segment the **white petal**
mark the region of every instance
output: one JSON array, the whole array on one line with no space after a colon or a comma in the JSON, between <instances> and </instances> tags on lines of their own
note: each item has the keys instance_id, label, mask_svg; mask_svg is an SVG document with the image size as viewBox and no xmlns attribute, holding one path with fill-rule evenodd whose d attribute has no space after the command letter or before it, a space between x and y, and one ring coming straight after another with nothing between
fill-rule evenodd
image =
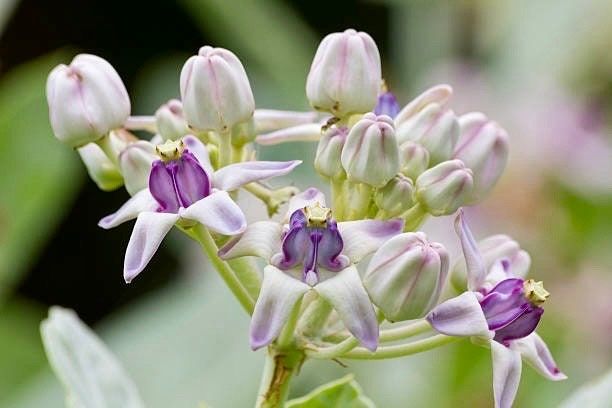
<instances>
[{"instance_id":1,"label":"white petal","mask_svg":"<svg viewBox=\"0 0 612 408\"><path fill-rule=\"evenodd\" d=\"M179 218L178 214L151 212L142 212L137 219L126 250L124 265L124 279L128 283L144 269L151 259L159 247L163 239Z\"/></svg>"},{"instance_id":2,"label":"white petal","mask_svg":"<svg viewBox=\"0 0 612 408\"><path fill-rule=\"evenodd\" d=\"M241 233L246 229L247 224L245 216L239 206L232 200L227 192L223 191L218 191L196 202L187 208L179 210L179 217L196 221L207 227L213 231L226 235L233 235Z\"/></svg>"},{"instance_id":3,"label":"white petal","mask_svg":"<svg viewBox=\"0 0 612 408\"><path fill-rule=\"evenodd\" d=\"M328 301L334 308L342 320L349 331L360 341L363 346L372 351L377 348L379 335L379 325L372 304L362 283L357 269L352 265L337 273L338 274L334 276L320 283L314 287L321 297Z\"/></svg>"},{"instance_id":4,"label":"white petal","mask_svg":"<svg viewBox=\"0 0 612 408\"><path fill-rule=\"evenodd\" d=\"M443 334L462 337L469 336L475 336L488 338L492 338L493 334L488 328L487 322L481 307L474 292L466 292L440 304L430 311L426 318L435 330Z\"/></svg>"},{"instance_id":5,"label":"white petal","mask_svg":"<svg viewBox=\"0 0 612 408\"><path fill-rule=\"evenodd\" d=\"M108 229L113 228L127 221L135 218L142 212L149 211L151 212L156 210L160 206L151 195L148 189L143 189L131 198L120 208L116 212L101 219L98 224L101 228Z\"/></svg>"},{"instance_id":6,"label":"white petal","mask_svg":"<svg viewBox=\"0 0 612 408\"><path fill-rule=\"evenodd\" d=\"M286 128L280 130L257 136L255 140L258 144L265 145L273 145L288 142L301 142L318 141L321 136L321 124L315 123L307 124L298 125Z\"/></svg>"},{"instance_id":7,"label":"white petal","mask_svg":"<svg viewBox=\"0 0 612 408\"><path fill-rule=\"evenodd\" d=\"M284 162L268 161L252 161L232 164L222 168L215 172L213 178L213 184L215 188L227 191L232 191L250 182L259 181L287 174L302 162L298 160Z\"/></svg>"},{"instance_id":8,"label":"white petal","mask_svg":"<svg viewBox=\"0 0 612 408\"><path fill-rule=\"evenodd\" d=\"M511 341L510 347L520 353L524 361L528 363L533 368L542 376L552 381L558 381L567 379L567 376L559 370L547 346L538 334L535 332L524 338Z\"/></svg>"},{"instance_id":9,"label":"white petal","mask_svg":"<svg viewBox=\"0 0 612 408\"><path fill-rule=\"evenodd\" d=\"M205 145L196 137L192 135L186 135L182 140L185 146L197 159L202 167L210 177L214 171L210 162L209 153Z\"/></svg>"},{"instance_id":10,"label":"white petal","mask_svg":"<svg viewBox=\"0 0 612 408\"><path fill-rule=\"evenodd\" d=\"M519 353L495 341L490 342L491 347L493 370L493 387L495 404L495 408L511 408L519 386L522 367L520 355Z\"/></svg>"},{"instance_id":11,"label":"white petal","mask_svg":"<svg viewBox=\"0 0 612 408\"><path fill-rule=\"evenodd\" d=\"M319 203L321 206L325 207L326 205L325 197L323 193L314 187L310 187L302 192L293 196L290 200L288 204L288 209L287 213L285 217L285 221L288 221L290 217L296 210Z\"/></svg>"},{"instance_id":12,"label":"white petal","mask_svg":"<svg viewBox=\"0 0 612 408\"><path fill-rule=\"evenodd\" d=\"M473 291L481 288L485 281L486 277L486 272L485 265L476 243L469 227L467 224L463 211L460 209L458 215L455 220L455 229L460 239L466 265L467 269L467 275L468 289Z\"/></svg>"},{"instance_id":13,"label":"white petal","mask_svg":"<svg viewBox=\"0 0 612 408\"><path fill-rule=\"evenodd\" d=\"M256 303L251 322L250 329L250 343L253 351L269 344L278 336L297 301L311 288L308 285L288 275L273 266L269 265L264 268L264 276L259 297Z\"/></svg>"},{"instance_id":14,"label":"white petal","mask_svg":"<svg viewBox=\"0 0 612 408\"><path fill-rule=\"evenodd\" d=\"M260 221L249 225L242 235L234 237L223 246L219 252L219 256L223 259L231 259L244 256L257 256L269 261L274 254L280 251L281 247L282 226L280 223L271 221Z\"/></svg>"},{"instance_id":15,"label":"white petal","mask_svg":"<svg viewBox=\"0 0 612 408\"><path fill-rule=\"evenodd\" d=\"M357 263L366 256L376 251L381 245L394 236L402 232L404 223L401 219L386 220L388 221L376 220L368 220L340 222L338 226L344 245L342 253L349 258L352 262Z\"/></svg>"}]
</instances>

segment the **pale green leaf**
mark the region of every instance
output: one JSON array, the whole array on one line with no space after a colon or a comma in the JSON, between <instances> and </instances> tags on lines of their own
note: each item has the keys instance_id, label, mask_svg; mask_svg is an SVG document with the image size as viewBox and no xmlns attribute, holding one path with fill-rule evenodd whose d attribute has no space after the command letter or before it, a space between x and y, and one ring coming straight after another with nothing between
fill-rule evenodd
<instances>
[{"instance_id":1,"label":"pale green leaf","mask_svg":"<svg viewBox=\"0 0 612 408\"><path fill-rule=\"evenodd\" d=\"M558 408L582 408L586 407L593 408L609 408L612 400L612 369L602 376L582 386L572 393Z\"/></svg>"},{"instance_id":2,"label":"pale green leaf","mask_svg":"<svg viewBox=\"0 0 612 408\"><path fill-rule=\"evenodd\" d=\"M361 388L354 379L353 375L348 375L339 379L323 385L317 388L310 393L303 397L287 402L286 408L374 408L375 406L373 402L363 394Z\"/></svg>"}]
</instances>

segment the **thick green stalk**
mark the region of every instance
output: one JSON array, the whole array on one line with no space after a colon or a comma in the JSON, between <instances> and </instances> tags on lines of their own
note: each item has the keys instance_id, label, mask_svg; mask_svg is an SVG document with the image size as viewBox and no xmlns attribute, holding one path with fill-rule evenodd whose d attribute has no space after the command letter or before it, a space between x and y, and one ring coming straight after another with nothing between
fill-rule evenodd
<instances>
[{"instance_id":1,"label":"thick green stalk","mask_svg":"<svg viewBox=\"0 0 612 408\"><path fill-rule=\"evenodd\" d=\"M193 233L192 235L200 244L205 253L226 284L243 307L249 314L253 314L254 304L254 300L238 278L233 270L227 262L218 257L218 248L213 238L208 230L199 224L192 228Z\"/></svg>"},{"instance_id":2,"label":"thick green stalk","mask_svg":"<svg viewBox=\"0 0 612 408\"><path fill-rule=\"evenodd\" d=\"M290 381L299 370L304 360L304 355L301 351L293 349L284 351L278 350L269 346L266 358L255 408L278 408L282 407L288 396Z\"/></svg>"},{"instance_id":3,"label":"thick green stalk","mask_svg":"<svg viewBox=\"0 0 612 408\"><path fill-rule=\"evenodd\" d=\"M431 329L431 325L425 320L420 320L418 321L401 327L382 330L380 333L380 342L389 342L393 341L400 340L420 334L424 333Z\"/></svg>"},{"instance_id":4,"label":"thick green stalk","mask_svg":"<svg viewBox=\"0 0 612 408\"><path fill-rule=\"evenodd\" d=\"M375 352L373 352L361 347L356 348L340 357L346 359L372 360L396 358L420 353L426 351L448 344L461 339L460 337L454 337L442 335L436 335L425 339L405 344L379 347Z\"/></svg>"}]
</instances>

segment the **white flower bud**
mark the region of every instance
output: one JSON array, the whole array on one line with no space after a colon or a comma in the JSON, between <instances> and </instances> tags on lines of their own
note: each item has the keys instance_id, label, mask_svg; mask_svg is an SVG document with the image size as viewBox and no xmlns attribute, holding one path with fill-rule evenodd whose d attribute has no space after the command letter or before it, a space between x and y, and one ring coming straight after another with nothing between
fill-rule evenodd
<instances>
[{"instance_id":1,"label":"white flower bud","mask_svg":"<svg viewBox=\"0 0 612 408\"><path fill-rule=\"evenodd\" d=\"M156 153L155 146L149 142L142 140L131 144L122 151L119 157L119 165L124 178L125 186L131 196L148 186L149 176L153 162L160 159Z\"/></svg>"},{"instance_id":2,"label":"white flower bud","mask_svg":"<svg viewBox=\"0 0 612 408\"><path fill-rule=\"evenodd\" d=\"M86 54L79 54L72 61L69 66L62 64L52 70L47 80L46 90L51 126L56 137L62 142L72 147L79 147L99 139L110 131L122 126L130 114L130 100L126 89L115 69L105 60L97 56Z\"/></svg>"},{"instance_id":3,"label":"white flower bud","mask_svg":"<svg viewBox=\"0 0 612 408\"><path fill-rule=\"evenodd\" d=\"M393 322L420 318L427 313L437 304L447 276L449 264L449 257L447 251L441 244L429 242L423 232L401 234L392 238L380 247L371 260L364 278L364 285L372 301L383 312L386 319Z\"/></svg>"},{"instance_id":4,"label":"white flower bud","mask_svg":"<svg viewBox=\"0 0 612 408\"><path fill-rule=\"evenodd\" d=\"M343 32L333 33L325 37L320 44L314 57L307 80L306 87L307 96L314 109L329 112L336 116L341 118L353 113L365 113L373 110L376 105L378 95L382 81L380 56L378 49L372 38L366 33L348 29Z\"/></svg>"},{"instance_id":5,"label":"white flower bud","mask_svg":"<svg viewBox=\"0 0 612 408\"><path fill-rule=\"evenodd\" d=\"M399 113L395 120L398 142L402 144L407 141L418 142L430 152L430 164L437 164L451 158L459 136L459 124L455 114L445 106L452 93L451 87L442 85L429 89L416 98Z\"/></svg>"},{"instance_id":6,"label":"white flower bud","mask_svg":"<svg viewBox=\"0 0 612 408\"><path fill-rule=\"evenodd\" d=\"M400 158L400 172L413 180L416 180L420 174L424 172L428 168L429 162L429 152L424 147L417 143L409 141L407 141L399 146Z\"/></svg>"},{"instance_id":7,"label":"white flower bud","mask_svg":"<svg viewBox=\"0 0 612 408\"><path fill-rule=\"evenodd\" d=\"M182 68L180 79L180 88L185 118L190 126L199 130L211 130L219 132L225 132L235 125L252 118L255 107L255 102L247 75L239 59L230 50L205 46L199 49L199 55L190 57Z\"/></svg>"},{"instance_id":8,"label":"white flower bud","mask_svg":"<svg viewBox=\"0 0 612 408\"><path fill-rule=\"evenodd\" d=\"M516 277L523 278L526 276L531 264L531 260L530 256L526 251L522 250L519 244L509 236L500 234L488 237L478 242L478 249L482 256L485 269L489 272L487 278L491 280L490 284L494 284L509 277ZM467 271L464 257L462 256L455 263L451 273L451 286L460 293L467 289ZM499 260L505 260L506 271L492 269L493 265ZM507 274L503 276L496 276L496 273L505 273Z\"/></svg>"},{"instance_id":9,"label":"white flower bud","mask_svg":"<svg viewBox=\"0 0 612 408\"><path fill-rule=\"evenodd\" d=\"M315 158L314 166L318 173L325 177L333 179L339 178L345 174L341 161L341 156L342 150L345 144L348 133L347 127L338 127L334 126L324 131L319 142Z\"/></svg>"},{"instance_id":10,"label":"white flower bud","mask_svg":"<svg viewBox=\"0 0 612 408\"><path fill-rule=\"evenodd\" d=\"M123 184L123 179L119 170L98 145L94 143L90 143L77 149L80 156L86 168L89 175L99 188L104 191L112 191L119 187Z\"/></svg>"},{"instance_id":11,"label":"white flower bud","mask_svg":"<svg viewBox=\"0 0 612 408\"><path fill-rule=\"evenodd\" d=\"M165 104L159 107L155 114L156 124L157 130L164 141L169 140L177 140L189 133L184 116L182 102L176 99L172 99Z\"/></svg>"},{"instance_id":12,"label":"white flower bud","mask_svg":"<svg viewBox=\"0 0 612 408\"><path fill-rule=\"evenodd\" d=\"M452 160L443 162L421 174L416 181L416 199L423 206L426 211L435 216L447 215L453 213L464 204L465 200L469 195L473 187L473 183L472 172L459 160Z\"/></svg>"},{"instance_id":13,"label":"white flower bud","mask_svg":"<svg viewBox=\"0 0 612 408\"><path fill-rule=\"evenodd\" d=\"M346 172L349 181L365 183L375 187L382 187L399 172L399 153L392 120L386 115L377 116L372 113L368 113L351 128L341 155L341 162Z\"/></svg>"},{"instance_id":14,"label":"white flower bud","mask_svg":"<svg viewBox=\"0 0 612 408\"><path fill-rule=\"evenodd\" d=\"M507 163L509 146L507 133L495 122L489 120L483 113L473 112L461 116L459 120L461 135L453 156L454 158L462 160L473 172L474 188L466 203L472 204L482 200L494 186L503 172Z\"/></svg>"},{"instance_id":15,"label":"white flower bud","mask_svg":"<svg viewBox=\"0 0 612 408\"><path fill-rule=\"evenodd\" d=\"M388 217L393 217L401 214L406 211L414 205L414 201L413 197L414 187L412 180L401 174L397 174L394 178L389 181L384 187L377 189L377 190L374 196L374 202L382 211L383 209Z\"/></svg>"}]
</instances>

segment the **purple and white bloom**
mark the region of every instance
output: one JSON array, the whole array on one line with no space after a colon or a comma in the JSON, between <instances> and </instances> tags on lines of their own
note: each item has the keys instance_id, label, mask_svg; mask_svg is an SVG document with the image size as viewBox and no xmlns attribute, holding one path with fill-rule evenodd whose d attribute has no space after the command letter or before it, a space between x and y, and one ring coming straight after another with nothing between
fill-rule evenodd
<instances>
[{"instance_id":1,"label":"purple and white bloom","mask_svg":"<svg viewBox=\"0 0 612 408\"><path fill-rule=\"evenodd\" d=\"M128 283L144 269L173 225L178 224L186 228L200 223L212 231L224 235L234 235L243 232L246 227L246 220L242 211L230 197L227 191L233 191L246 184L286 174L295 168L301 161L276 162L256 161L233 164L214 171L210 163L207 149L196 137L189 135L176 142L169 141L156 147L160 159L153 162L149 176L148 187L137 193L116 212L100 220L99 226L106 229L112 228L126 221L136 218L136 223L126 250L124 266L124 279Z\"/></svg>"},{"instance_id":2,"label":"purple and white bloom","mask_svg":"<svg viewBox=\"0 0 612 408\"><path fill-rule=\"evenodd\" d=\"M326 206L323 194L315 188L310 188L293 197L289 204L286 224L270 221L262 221L250 224L242 235L231 240L219 252L220 258L229 259L244 256L257 256L263 258L269 263L265 268L261 291L255 307L251 323L250 338L251 348L257 349L269 344L277 338L295 305L311 289L332 305L347 328L367 349L375 350L378 343L378 324L372 304L365 290L355 264L377 249L390 238L402 232L404 222L399 219L385 221L375 220L350 221L337 223Z\"/></svg>"},{"instance_id":3,"label":"purple and white bloom","mask_svg":"<svg viewBox=\"0 0 612 408\"><path fill-rule=\"evenodd\" d=\"M461 242L467 267L468 291L437 306L428 314L427 319L435 330L443 334L454 336L470 336L477 342L491 347L493 366L493 386L495 406L499 408L511 407L518 389L522 365L521 358L547 379L557 381L568 378L558 368L547 346L535 331L544 311L542 305L550 294L543 288L543 283L514 276L510 273L509 264L505 258L498 259L489 271L485 269L485 264L470 230L461 212L456 219L455 226ZM486 285L492 276L498 276L495 286Z\"/></svg>"}]
</instances>

